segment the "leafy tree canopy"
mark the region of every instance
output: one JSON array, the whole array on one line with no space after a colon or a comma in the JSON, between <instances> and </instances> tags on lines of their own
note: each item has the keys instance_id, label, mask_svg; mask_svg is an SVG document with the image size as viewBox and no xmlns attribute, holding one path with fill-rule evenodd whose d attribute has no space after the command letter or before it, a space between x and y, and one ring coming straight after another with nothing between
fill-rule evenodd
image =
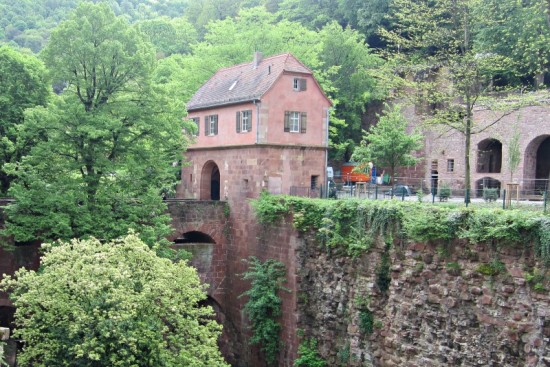
<instances>
[{"instance_id":1,"label":"leafy tree canopy","mask_svg":"<svg viewBox=\"0 0 550 367\"><path fill-rule=\"evenodd\" d=\"M507 0L496 1L490 0L476 2L477 26L476 49L481 53L494 53L509 58L511 62L508 68L502 72L508 83L517 85L522 83L520 77L525 76L532 78L534 87L542 87L544 80L544 74L550 72L550 3L546 0L527 0L523 1Z\"/></svg>"},{"instance_id":2,"label":"leafy tree canopy","mask_svg":"<svg viewBox=\"0 0 550 367\"><path fill-rule=\"evenodd\" d=\"M365 133L360 146L356 147L352 157L353 160L359 163L359 167L366 168L369 162L373 162L376 166L389 168L392 182L395 175L396 168L402 166L413 166L420 160L412 154L422 147L422 135L415 133L411 133L407 131L407 121L401 112L399 104L392 107L386 105L384 112L377 125L371 127L369 131Z\"/></svg>"},{"instance_id":3,"label":"leafy tree canopy","mask_svg":"<svg viewBox=\"0 0 550 367\"><path fill-rule=\"evenodd\" d=\"M39 272L20 269L13 278L8 275L0 284L0 290L9 291L16 307L16 337L25 341L25 348L17 355L20 366L210 366L226 366L216 344L222 328L212 318L212 308L199 306L206 296L195 269L183 262L173 263L169 260L157 257L137 236L131 234L108 243L93 239L43 245L45 253L41 260L42 266Z\"/></svg>"},{"instance_id":4,"label":"leafy tree canopy","mask_svg":"<svg viewBox=\"0 0 550 367\"><path fill-rule=\"evenodd\" d=\"M9 165L10 173L19 177L9 192L18 200L8 208L7 232L13 235L18 242L36 239L47 241L92 236L103 239L110 239L122 236L130 228L135 228L150 245L162 239L171 231L160 192L172 189L180 168L172 163L181 161L181 153L185 147L185 137L181 133L183 128L181 102L170 93L169 83L156 84L151 81L156 65L154 51L146 37L120 17L116 17L106 5L85 3L76 10L68 21L62 23L53 33L43 56L54 80L65 83L66 87L62 94L46 107L27 110L25 128L20 132L24 137L42 139L20 163Z\"/></svg>"},{"instance_id":5,"label":"leafy tree canopy","mask_svg":"<svg viewBox=\"0 0 550 367\"><path fill-rule=\"evenodd\" d=\"M44 65L34 56L23 54L7 46L1 46L0 51L0 168L6 163L18 162L34 142L30 139L25 139L19 136L19 132L22 127L25 109L37 106L44 106L50 95L50 89ZM14 177L8 174L2 169L0 173L0 193L5 194L9 188L10 184Z\"/></svg>"}]
</instances>

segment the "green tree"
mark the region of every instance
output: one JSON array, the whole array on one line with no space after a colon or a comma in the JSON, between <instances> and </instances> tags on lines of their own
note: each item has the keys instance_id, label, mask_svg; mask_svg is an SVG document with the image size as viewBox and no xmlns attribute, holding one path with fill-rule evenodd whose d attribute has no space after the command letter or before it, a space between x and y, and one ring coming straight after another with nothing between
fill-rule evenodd
<instances>
[{"instance_id":1,"label":"green tree","mask_svg":"<svg viewBox=\"0 0 550 367\"><path fill-rule=\"evenodd\" d=\"M367 1L357 0L338 0L340 11L342 13L345 24L349 25L354 29L360 31L366 38L370 46L378 48L383 45L377 32L380 26L389 27L387 15L389 11L389 6L390 0L371 0Z\"/></svg>"},{"instance_id":2,"label":"green tree","mask_svg":"<svg viewBox=\"0 0 550 367\"><path fill-rule=\"evenodd\" d=\"M422 135L415 133L407 132L407 121L401 112L399 104L392 107L386 105L384 112L379 121L376 125L371 127L368 132L365 132L361 145L355 148L352 159L359 163L359 167L367 167L368 163L372 162L378 167L388 167L390 174L392 184L393 182L396 169L401 166L414 166L420 159L414 156L413 152L422 148Z\"/></svg>"},{"instance_id":3,"label":"green tree","mask_svg":"<svg viewBox=\"0 0 550 367\"><path fill-rule=\"evenodd\" d=\"M28 153L33 140L22 137L19 132L23 125L25 109L37 106L45 106L50 95L50 89L44 65L38 59L33 56L23 54L7 46L1 46L0 51L0 167L0 193L5 195L15 177L6 172L3 167L4 164L18 162L24 154Z\"/></svg>"},{"instance_id":4,"label":"green tree","mask_svg":"<svg viewBox=\"0 0 550 367\"><path fill-rule=\"evenodd\" d=\"M412 82L409 86L416 90L417 104L425 107L426 122L445 127L464 136L465 160L464 186L467 191L471 190L471 175L470 160L472 135L482 132L497 122L505 115L518 108L518 104L510 104L500 111L494 120L482 125L474 124L473 112L476 105L490 90L490 81L494 75L506 70L507 60L503 56L492 54L480 54L474 49L473 33L476 28L475 5L477 0L438 0L434 1L394 0L390 8L393 28L389 30L381 30L381 34L390 43L394 63L399 66L398 72L407 76ZM465 195L465 201L469 202L469 195Z\"/></svg>"},{"instance_id":5,"label":"green tree","mask_svg":"<svg viewBox=\"0 0 550 367\"><path fill-rule=\"evenodd\" d=\"M308 28L314 30L322 28L327 24L335 20L338 21L342 19L339 13L339 7L338 0L283 0L279 5L279 9L278 14L288 20L299 23Z\"/></svg>"},{"instance_id":6,"label":"green tree","mask_svg":"<svg viewBox=\"0 0 550 367\"><path fill-rule=\"evenodd\" d=\"M260 51L266 56L287 52L291 52L311 69L316 71L320 69L319 53L320 45L318 34L305 28L299 24L287 21L281 21L273 14L260 7L241 10L237 17L214 21L209 24L203 41L192 46L193 53L184 57L182 64L183 68L181 78L186 81L190 94L186 97L187 101L197 89L220 68L251 61L254 51Z\"/></svg>"},{"instance_id":7,"label":"green tree","mask_svg":"<svg viewBox=\"0 0 550 367\"><path fill-rule=\"evenodd\" d=\"M191 23L184 18L170 19L163 17L159 17L153 19L141 21L138 24L140 30L149 36L157 51L157 56L168 56L175 53L184 54L191 52L191 45L197 41L198 35L196 30Z\"/></svg>"},{"instance_id":8,"label":"green tree","mask_svg":"<svg viewBox=\"0 0 550 367\"><path fill-rule=\"evenodd\" d=\"M358 143L357 138L361 136L363 116L366 112L366 107L370 102L383 99L387 94L385 89L374 75L376 70L383 64L383 59L371 52L365 43L364 38L360 33L350 28L343 28L335 22L330 22L319 32L321 48L319 55L323 71L330 83L326 89L335 105L335 110L331 119L330 134L332 151L331 156L336 159L350 160L345 151L350 151L349 145Z\"/></svg>"},{"instance_id":9,"label":"green tree","mask_svg":"<svg viewBox=\"0 0 550 367\"><path fill-rule=\"evenodd\" d=\"M521 77L532 77L534 88L541 88L544 83L544 75L550 71L550 3L546 0L526 0L522 1L508 0L488 0L476 2L477 23L476 48L480 53L495 53L509 58L511 62L509 67L504 76L511 82L519 82Z\"/></svg>"},{"instance_id":10,"label":"green tree","mask_svg":"<svg viewBox=\"0 0 550 367\"><path fill-rule=\"evenodd\" d=\"M521 161L521 156L520 141L521 135L518 127L516 126L512 134L509 139L508 144L508 167L510 174L510 183L514 182L513 181L513 176Z\"/></svg>"},{"instance_id":11,"label":"green tree","mask_svg":"<svg viewBox=\"0 0 550 367\"><path fill-rule=\"evenodd\" d=\"M166 86L152 83L151 78L156 66L154 50L143 35L103 4L82 3L73 14L54 31L43 55L54 81L66 83L66 87L62 94L46 107L27 110L25 128L21 133L28 137L44 137L18 165L12 165L10 172L18 177L9 192L18 200L7 209L7 233L12 234L17 241L81 238L88 236L104 239L117 238L133 227L150 245L163 239L171 230L169 226L170 220L160 194L174 186L180 168L172 164L179 161L185 146L185 138L182 134L183 125L181 103L173 99Z\"/></svg>"},{"instance_id":12,"label":"green tree","mask_svg":"<svg viewBox=\"0 0 550 367\"><path fill-rule=\"evenodd\" d=\"M222 328L212 319L213 309L199 305L207 297L195 269L182 262L175 263L158 257L136 236L131 234L108 243L93 239L43 245L45 253L41 260L41 270L37 272L21 269L17 271L14 278L7 276L0 284L0 289L8 291L17 309L15 319L17 328L15 336L25 341L25 347L18 355L18 363L23 366L226 366L216 344Z\"/></svg>"}]
</instances>

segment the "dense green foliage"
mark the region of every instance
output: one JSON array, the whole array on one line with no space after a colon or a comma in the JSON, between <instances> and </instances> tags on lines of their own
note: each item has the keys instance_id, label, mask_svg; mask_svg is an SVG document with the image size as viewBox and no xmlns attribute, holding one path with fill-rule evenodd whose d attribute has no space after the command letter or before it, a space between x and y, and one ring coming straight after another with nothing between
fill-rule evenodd
<instances>
[{"instance_id":1,"label":"dense green foliage","mask_svg":"<svg viewBox=\"0 0 550 367\"><path fill-rule=\"evenodd\" d=\"M313 339L306 339L299 344L298 351L298 358L294 362L294 367L326 367L326 361L320 357L319 353L317 349L317 340Z\"/></svg>"},{"instance_id":2,"label":"dense green foliage","mask_svg":"<svg viewBox=\"0 0 550 367\"><path fill-rule=\"evenodd\" d=\"M15 177L6 172L3 165L7 163L16 163L25 155L36 142L33 138L19 133L23 127L25 109L45 105L50 95L50 88L44 65L34 56L21 53L4 45L0 50L0 194L5 195Z\"/></svg>"},{"instance_id":3,"label":"dense green foliage","mask_svg":"<svg viewBox=\"0 0 550 367\"><path fill-rule=\"evenodd\" d=\"M0 289L9 291L17 309L15 319L17 327L15 337L25 341L25 347L18 355L18 365L26 366L227 366L218 350L217 340L222 328L212 319L213 309L199 305L207 297L195 269L182 262L176 263L158 257L136 236L132 234L108 243L94 239L44 245L40 272L19 269L13 278L8 276L0 284Z\"/></svg>"},{"instance_id":4,"label":"dense green foliage","mask_svg":"<svg viewBox=\"0 0 550 367\"><path fill-rule=\"evenodd\" d=\"M381 34L388 43L388 55L395 65L396 71L405 76L405 82L410 87L404 89L406 94L413 97L413 102L424 111L426 122L439 126L444 131L455 131L464 136L464 183L466 191L471 189L471 179L470 156L472 135L480 133L521 106L530 102L519 97L514 103L496 105L495 99L487 98L494 89L494 81L497 76L505 74L511 67L511 55L507 53L492 52L487 48L478 46L484 43L493 44L484 38L485 18L479 16L483 5L478 0L392 0L390 7L391 28L381 30ZM546 66L537 69L540 76L547 70L550 60L540 52L539 33L526 43L538 44L527 53ZM488 106L495 111L500 110L490 122L474 123L474 107L481 104ZM548 31L541 32L547 49L550 18L548 24L542 22L542 28L547 27ZM492 32L503 25L495 21ZM511 0L503 2L521 4ZM519 21L516 26L525 27ZM469 202L469 196L465 195L465 201ZM411 89L417 93L410 93ZM541 82L534 86L539 87Z\"/></svg>"},{"instance_id":5,"label":"dense green foliage","mask_svg":"<svg viewBox=\"0 0 550 367\"><path fill-rule=\"evenodd\" d=\"M392 107L386 105L384 112L379 121L376 125L371 127L364 135L360 146L356 147L352 156L353 161L358 162L358 168L363 169L367 168L369 162L374 162L381 167L385 167L389 169L391 184L395 176L396 169L399 167L406 167L413 166L421 160L414 155L415 152L422 148L422 141L423 137L419 133L407 131L408 122L402 114L399 104Z\"/></svg>"},{"instance_id":6,"label":"dense green foliage","mask_svg":"<svg viewBox=\"0 0 550 367\"><path fill-rule=\"evenodd\" d=\"M254 257L250 257L247 261L248 265L248 269L243 275L243 279L251 281L251 288L240 296L249 296L244 308L251 325L252 333L251 343L260 345L261 350L264 352L266 361L269 365L273 365L277 362L279 350L282 342L279 335L282 328L279 319L282 314L281 308L282 302L278 292L286 289L282 285L286 280L286 269L282 263L272 259L263 262Z\"/></svg>"},{"instance_id":7,"label":"dense green foliage","mask_svg":"<svg viewBox=\"0 0 550 367\"><path fill-rule=\"evenodd\" d=\"M45 107L27 109L21 135L36 142L25 157L18 162L6 166L9 173L17 177L8 193L18 200L7 208L7 233L14 236L16 241L69 239L90 236L103 239L112 239L123 235L131 228L136 229L147 243L152 244L162 240L171 230L160 193L175 184L180 167L172 165L180 159L185 147L185 136L181 133L183 126L181 101L175 100L167 84L151 83L156 64L154 50L146 38L122 18L116 17L107 6L84 3L52 33L50 41L42 54L53 81L65 83L64 91Z\"/></svg>"},{"instance_id":8,"label":"dense green foliage","mask_svg":"<svg viewBox=\"0 0 550 367\"><path fill-rule=\"evenodd\" d=\"M373 201L369 200L342 200L336 201L264 194L253 204L260 222L267 223L279 220L293 212L293 224L300 231L315 231L320 241L331 248L342 249L352 254L359 254L369 250L369 245L360 249L355 245L358 240L357 236L361 234L363 243L372 243L379 235L389 243L392 237L426 242L433 241L445 244L455 238L464 239L473 244L482 243L492 244L498 248L506 246L533 246L536 255L546 263L550 263L550 220L548 216L540 213L520 210L510 210L479 208L455 208L443 205L435 206L428 204L390 200Z\"/></svg>"},{"instance_id":9,"label":"dense green foliage","mask_svg":"<svg viewBox=\"0 0 550 367\"><path fill-rule=\"evenodd\" d=\"M155 47L157 58L174 58L170 61L171 77L178 79L176 96L185 101L219 68L250 60L253 51L261 51L265 55L291 51L314 72L326 92L334 102L330 128L331 157L337 161L349 161L354 147L360 143L362 130L371 126L377 119L372 112L388 95L399 91L401 86L414 80L418 93L409 93L432 107L444 107L432 119L454 127L468 137L471 132L470 107L486 93L504 86L522 87L541 86L549 80L550 14L546 0L514 1L441 0L433 1L387 0L360 1L355 0L176 0L96 0L109 6L116 15L122 16L146 34ZM51 31L84 0L24 0L20 1L0 0L0 42L38 52L48 44ZM454 83L455 88L432 88ZM398 77L406 75L415 77L402 80Z\"/></svg>"}]
</instances>

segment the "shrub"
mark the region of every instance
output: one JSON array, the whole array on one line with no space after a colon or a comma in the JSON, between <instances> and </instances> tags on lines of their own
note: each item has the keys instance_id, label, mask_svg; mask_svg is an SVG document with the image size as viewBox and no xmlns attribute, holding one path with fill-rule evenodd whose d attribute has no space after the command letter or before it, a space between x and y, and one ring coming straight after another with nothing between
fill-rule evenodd
<instances>
[{"instance_id":1,"label":"shrub","mask_svg":"<svg viewBox=\"0 0 550 367\"><path fill-rule=\"evenodd\" d=\"M438 196L440 201L447 201L447 200L451 195L451 191L450 187L446 184L442 184L439 188L439 191Z\"/></svg>"},{"instance_id":2,"label":"shrub","mask_svg":"<svg viewBox=\"0 0 550 367\"><path fill-rule=\"evenodd\" d=\"M317 341L314 339L308 339L310 340L305 340L299 345L298 352L299 357L294 361L294 367L326 367L326 361L320 357L317 348Z\"/></svg>"},{"instance_id":3,"label":"shrub","mask_svg":"<svg viewBox=\"0 0 550 367\"><path fill-rule=\"evenodd\" d=\"M498 197L498 189L494 188L484 188L483 191L483 197L484 201L489 202L496 201Z\"/></svg>"},{"instance_id":4,"label":"shrub","mask_svg":"<svg viewBox=\"0 0 550 367\"><path fill-rule=\"evenodd\" d=\"M506 272L506 269L505 264L496 259L495 259L490 262L491 263L480 264L477 269L478 272L484 275L491 276L493 276Z\"/></svg>"}]
</instances>

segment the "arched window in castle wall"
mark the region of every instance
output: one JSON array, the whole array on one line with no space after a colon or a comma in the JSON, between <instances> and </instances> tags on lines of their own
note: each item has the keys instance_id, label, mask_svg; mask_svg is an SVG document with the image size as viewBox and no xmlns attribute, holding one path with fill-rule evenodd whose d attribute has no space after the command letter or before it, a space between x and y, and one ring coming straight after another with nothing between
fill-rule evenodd
<instances>
[{"instance_id":1,"label":"arched window in castle wall","mask_svg":"<svg viewBox=\"0 0 550 367\"><path fill-rule=\"evenodd\" d=\"M486 139L481 141L478 145L477 166L477 173L500 173L502 166L502 144L499 140L495 139Z\"/></svg>"}]
</instances>

